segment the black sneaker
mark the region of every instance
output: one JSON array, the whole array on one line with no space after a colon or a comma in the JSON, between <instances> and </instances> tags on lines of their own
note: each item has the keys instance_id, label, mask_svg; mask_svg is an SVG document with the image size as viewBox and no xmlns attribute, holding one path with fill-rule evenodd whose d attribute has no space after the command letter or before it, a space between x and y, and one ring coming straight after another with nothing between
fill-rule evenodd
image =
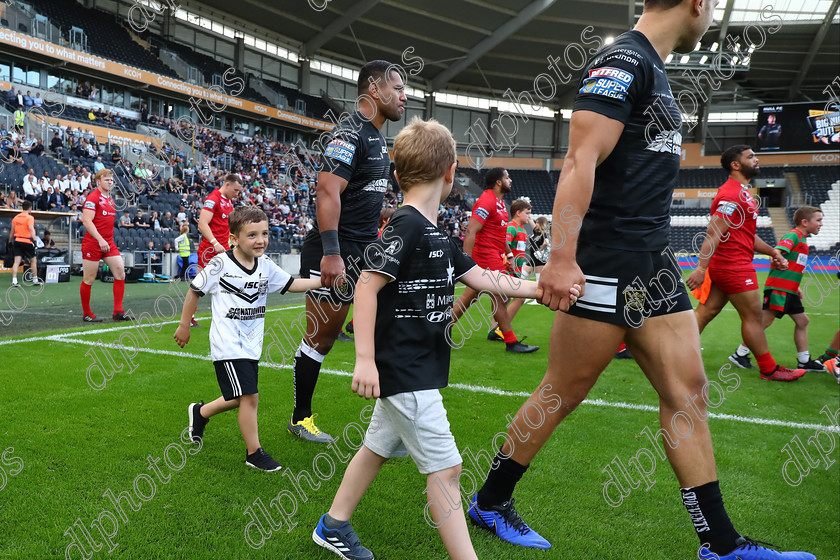
<instances>
[{"instance_id":1,"label":"black sneaker","mask_svg":"<svg viewBox=\"0 0 840 560\"><path fill-rule=\"evenodd\" d=\"M131 321L135 319L131 316L123 312L120 312L113 315L113 320L117 322L120 322Z\"/></svg>"},{"instance_id":2,"label":"black sneaker","mask_svg":"<svg viewBox=\"0 0 840 560\"><path fill-rule=\"evenodd\" d=\"M273 472L281 470L283 467L277 462L260 447L258 450L251 454L246 456L245 464L251 467L267 472Z\"/></svg>"},{"instance_id":3,"label":"black sneaker","mask_svg":"<svg viewBox=\"0 0 840 560\"><path fill-rule=\"evenodd\" d=\"M798 362L797 369L803 369L808 372L821 372L825 370L822 364L816 360L812 359L806 362Z\"/></svg>"},{"instance_id":4,"label":"black sneaker","mask_svg":"<svg viewBox=\"0 0 840 560\"><path fill-rule=\"evenodd\" d=\"M347 342L352 342L355 340L354 339L346 334L342 331L340 331L337 337L337 340Z\"/></svg>"},{"instance_id":5,"label":"black sneaker","mask_svg":"<svg viewBox=\"0 0 840 560\"><path fill-rule=\"evenodd\" d=\"M513 353L524 353L522 354L532 353L539 350L539 346L525 345L520 341L512 343L506 343L506 351Z\"/></svg>"},{"instance_id":6,"label":"black sneaker","mask_svg":"<svg viewBox=\"0 0 840 560\"><path fill-rule=\"evenodd\" d=\"M748 356L740 356L735 353L729 356L729 361L738 367L742 369L755 369L750 360Z\"/></svg>"},{"instance_id":7,"label":"black sneaker","mask_svg":"<svg viewBox=\"0 0 840 560\"><path fill-rule=\"evenodd\" d=\"M345 330L347 333L354 334L354 328L352 320L345 326Z\"/></svg>"},{"instance_id":8,"label":"black sneaker","mask_svg":"<svg viewBox=\"0 0 840 560\"><path fill-rule=\"evenodd\" d=\"M498 334L497 333L495 329L494 330L490 330L487 335L487 340L490 341L499 341L504 342L504 338Z\"/></svg>"},{"instance_id":9,"label":"black sneaker","mask_svg":"<svg viewBox=\"0 0 840 560\"><path fill-rule=\"evenodd\" d=\"M629 349L625 347L625 349L618 352L614 355L614 359L633 359L633 357Z\"/></svg>"},{"instance_id":10,"label":"black sneaker","mask_svg":"<svg viewBox=\"0 0 840 560\"><path fill-rule=\"evenodd\" d=\"M189 433L192 440L196 443L198 443L202 440L206 424L209 422L209 419L203 417L200 413L200 409L204 403L202 400L200 403L192 403L188 406L189 428Z\"/></svg>"},{"instance_id":11,"label":"black sneaker","mask_svg":"<svg viewBox=\"0 0 840 560\"><path fill-rule=\"evenodd\" d=\"M101 323L103 320L101 318L97 318L96 316L87 315L83 315L83 321L86 322L97 323Z\"/></svg>"}]
</instances>

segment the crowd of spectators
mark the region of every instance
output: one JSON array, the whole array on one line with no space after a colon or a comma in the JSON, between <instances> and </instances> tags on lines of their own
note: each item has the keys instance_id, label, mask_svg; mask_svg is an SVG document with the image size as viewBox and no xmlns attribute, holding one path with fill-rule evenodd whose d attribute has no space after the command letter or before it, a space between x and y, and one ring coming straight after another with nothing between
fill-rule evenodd
<instances>
[{"instance_id":1,"label":"crowd of spectators","mask_svg":"<svg viewBox=\"0 0 840 560\"><path fill-rule=\"evenodd\" d=\"M94 109L89 109L87 117L89 121L98 124L106 124L114 127L127 128L124 122L124 118L118 113L110 109L106 114L101 107Z\"/></svg>"},{"instance_id":2,"label":"crowd of spectators","mask_svg":"<svg viewBox=\"0 0 840 560\"><path fill-rule=\"evenodd\" d=\"M467 226L470 216L471 206L465 195L465 191L458 187L454 187L449 197L441 204L438 216L438 226L444 230L460 248L462 246Z\"/></svg>"},{"instance_id":3,"label":"crowd of spectators","mask_svg":"<svg viewBox=\"0 0 840 560\"><path fill-rule=\"evenodd\" d=\"M33 95L28 89L25 94L19 89L15 90L13 86L6 94L7 98L6 101L9 106L17 107L19 106L25 108L33 106L39 107L43 105L43 100L40 93Z\"/></svg>"},{"instance_id":4,"label":"crowd of spectators","mask_svg":"<svg viewBox=\"0 0 840 560\"><path fill-rule=\"evenodd\" d=\"M167 143L148 142L144 147L149 156L130 164L124 160L119 147L99 143L94 133L82 125L55 127L47 148L55 157L69 163L70 172L53 176L46 172L38 178L31 168L21 184L23 196L13 193L0 199L0 207L19 208L23 199L32 200L34 209L74 213L79 223L84 200L95 186L91 184L92 177L99 169L118 167L117 179L124 187L132 181L130 192L136 197L132 204L141 210L120 216L118 227L170 231L177 235L180 222L188 223L192 232L196 231L203 198L219 185L224 175L232 171L244 179L240 203L257 205L267 213L272 238L290 240L292 246L299 246L314 224L318 159L297 147L274 142L258 133L252 138L225 136L217 131L150 115L144 106L141 121L164 127L196 151L181 150ZM468 218L463 192L455 191L441 207L440 223L455 241L461 243ZM15 144L21 153L45 153L44 143L33 134L25 137L0 129L0 137ZM396 208L402 201L401 194L388 189L382 208ZM159 198L164 193L176 193L178 202L171 206L171 211L154 211L155 201L159 199L170 205L174 199L170 197ZM164 178L155 162L171 168L171 175ZM201 164L194 162L199 152Z\"/></svg>"},{"instance_id":5,"label":"crowd of spectators","mask_svg":"<svg viewBox=\"0 0 840 560\"><path fill-rule=\"evenodd\" d=\"M259 205L269 215L272 237L290 240L296 245L301 243L307 232L313 227L315 186L317 181L317 164L315 159L296 148L268 140L260 135L241 141L232 136L226 138L216 131L198 127L189 127L170 123L170 131L182 138L191 140L190 144L204 155L201 165L196 165L191 153L185 153L166 143L160 147L150 141L144 146L150 157L139 159L133 164L124 163L120 146L100 145L92 131L81 127L55 127L48 150L61 160L92 162L92 165L74 165L66 176L48 174L37 178L31 168L21 183L23 197L12 196L0 198L0 206L18 207L22 199L32 200L35 210L63 211L79 213L85 198L93 187L90 183L92 176L100 169L122 164L123 173L118 173L118 180L125 186L130 181L134 183L130 189L140 207L150 204L163 193L178 193L181 205L176 217L171 216L175 209L161 216L140 212L131 218L131 226L120 221L120 226L141 228L178 229L169 219L186 221L195 229L200 211L200 200L221 184L222 177L230 171L239 174L244 180L240 203ZM0 135L21 153L44 153L44 146L34 134L24 137L0 128ZM172 168L171 177L164 178L155 162Z\"/></svg>"}]
</instances>

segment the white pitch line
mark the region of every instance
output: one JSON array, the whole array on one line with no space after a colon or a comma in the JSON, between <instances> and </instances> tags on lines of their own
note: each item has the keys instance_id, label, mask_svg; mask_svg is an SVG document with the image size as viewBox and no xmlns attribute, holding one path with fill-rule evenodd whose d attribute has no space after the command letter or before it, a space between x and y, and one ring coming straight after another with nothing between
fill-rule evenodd
<instances>
[{"instance_id":1,"label":"white pitch line","mask_svg":"<svg viewBox=\"0 0 840 560\"><path fill-rule=\"evenodd\" d=\"M68 338L65 334L56 336L26 339L26 341L40 341L47 340L92 346L102 346L118 350L124 350L208 361L212 361L211 356L175 351L131 347L119 344L101 344L87 340ZM820 430L840 433L840 427L809 423L801 423L717 413L709 413L710 418L726 420L752 424L777 426L797 429ZM502 396L529 397L531 393L520 391L507 391L489 387L457 383L450 383L450 388L477 393L490 394ZM585 399L582 404L598 406L650 412L659 412L658 408L650 405L605 401L601 399ZM260 362L259 366L280 370L288 370L293 369L291 365L273 363L269 362ZM353 372L327 368L322 368L322 372L332 375L347 377L353 377ZM25 342L21 340L15 342Z\"/></svg>"},{"instance_id":2,"label":"white pitch line","mask_svg":"<svg viewBox=\"0 0 840 560\"><path fill-rule=\"evenodd\" d=\"M21 339L0 340L0 346L10 344L42 340L61 340L67 337L92 335L138 328L138 323L134 322L117 326L86 330L80 330L44 337L40 337ZM139 324L139 328L153 327L180 323L180 319L176 320ZM270 308L266 310L266 314L279 311L304 308L306 305L297 305L293 306Z\"/></svg>"}]
</instances>

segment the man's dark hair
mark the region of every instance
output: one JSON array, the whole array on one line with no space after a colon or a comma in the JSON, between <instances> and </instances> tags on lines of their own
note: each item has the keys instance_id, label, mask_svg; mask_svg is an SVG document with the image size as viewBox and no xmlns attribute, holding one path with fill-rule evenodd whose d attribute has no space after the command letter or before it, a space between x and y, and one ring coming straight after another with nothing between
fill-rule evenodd
<instances>
[{"instance_id":1,"label":"man's dark hair","mask_svg":"<svg viewBox=\"0 0 840 560\"><path fill-rule=\"evenodd\" d=\"M731 173L731 163L737 160L744 151L752 149L750 145L735 145L726 149L721 156L721 164L723 168L727 173Z\"/></svg>"},{"instance_id":2,"label":"man's dark hair","mask_svg":"<svg viewBox=\"0 0 840 560\"><path fill-rule=\"evenodd\" d=\"M644 9L661 9L665 10L673 8L682 3L683 0L644 0Z\"/></svg>"},{"instance_id":3,"label":"man's dark hair","mask_svg":"<svg viewBox=\"0 0 840 560\"><path fill-rule=\"evenodd\" d=\"M30 210L32 207L32 202L29 200L24 200L22 204L22 209L25 210Z\"/></svg>"},{"instance_id":4,"label":"man's dark hair","mask_svg":"<svg viewBox=\"0 0 840 560\"><path fill-rule=\"evenodd\" d=\"M488 170L485 175L485 188L491 188L495 186L496 182L502 180L504 176L505 169L500 167L496 167Z\"/></svg>"},{"instance_id":5,"label":"man's dark hair","mask_svg":"<svg viewBox=\"0 0 840 560\"><path fill-rule=\"evenodd\" d=\"M391 67L395 72L397 68L389 62L384 60L374 60L364 65L360 71L357 83L359 95L363 94L368 91L370 81L379 82L381 86L385 80L390 79L386 74Z\"/></svg>"}]
</instances>

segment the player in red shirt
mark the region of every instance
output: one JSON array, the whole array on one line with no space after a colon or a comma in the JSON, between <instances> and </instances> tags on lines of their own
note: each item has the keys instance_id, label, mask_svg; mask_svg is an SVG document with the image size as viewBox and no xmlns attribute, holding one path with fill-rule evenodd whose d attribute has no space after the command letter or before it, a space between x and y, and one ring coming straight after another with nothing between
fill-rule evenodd
<instances>
[{"instance_id":1,"label":"player in red shirt","mask_svg":"<svg viewBox=\"0 0 840 560\"><path fill-rule=\"evenodd\" d=\"M125 283L125 273L123 260L113 238L116 209L110 192L114 184L115 178L112 170L104 169L96 173L93 180L97 187L87 197L83 206L82 221L86 231L81 246L83 261L83 279L80 289L81 300L83 308L83 322L101 322L102 320L94 315L90 307L90 298L91 288L96 276L100 260L104 260L114 277L113 290L114 300L113 321L131 321L132 317L124 313L122 307Z\"/></svg>"},{"instance_id":2,"label":"player in red shirt","mask_svg":"<svg viewBox=\"0 0 840 560\"><path fill-rule=\"evenodd\" d=\"M198 265L202 270L213 257L230 249L229 242L230 232L229 228L228 217L233 210L233 202L240 194L242 187L242 180L237 174L229 174L224 177L222 186L211 192L205 200L199 218L198 230L202 237L198 250Z\"/></svg>"},{"instance_id":3,"label":"player in red shirt","mask_svg":"<svg viewBox=\"0 0 840 560\"><path fill-rule=\"evenodd\" d=\"M213 257L230 250L229 242L230 234L228 217L233 210L234 201L239 195L242 189L242 181L239 175L231 173L224 177L222 186L212 191L205 199L199 217L198 229L201 236L201 240L198 249L198 271L202 270ZM191 320L191 326L195 327L200 326L193 316Z\"/></svg>"},{"instance_id":4,"label":"player in red shirt","mask_svg":"<svg viewBox=\"0 0 840 560\"><path fill-rule=\"evenodd\" d=\"M741 316L743 340L757 359L762 379L780 381L794 381L806 373L802 369L790 370L777 364L770 353L762 322L762 301L756 274L752 264L755 251L768 255L777 268L787 269L787 261L778 249L771 247L756 235L759 205L746 188L751 179L759 173L758 157L748 145L736 145L725 150L721 157L721 164L730 177L720 188L712 204L711 221L701 248L698 266L686 282L691 290L702 286L707 268L712 282L708 298L695 309L700 333L729 300Z\"/></svg>"},{"instance_id":5,"label":"player in red shirt","mask_svg":"<svg viewBox=\"0 0 840 560\"><path fill-rule=\"evenodd\" d=\"M505 244L508 213L502 197L512 190L512 182L506 169L500 168L492 168L486 172L485 179L486 189L478 199L473 207L465 236L463 249L479 266L495 271L512 271L512 252ZM522 344L514 334L503 296L488 292L493 308L493 316L496 321L506 343L506 351L515 353L534 353L539 347ZM466 286L465 290L453 306L453 321L457 321L476 300L478 292ZM488 340L494 340L498 336L491 330L488 334Z\"/></svg>"}]
</instances>

